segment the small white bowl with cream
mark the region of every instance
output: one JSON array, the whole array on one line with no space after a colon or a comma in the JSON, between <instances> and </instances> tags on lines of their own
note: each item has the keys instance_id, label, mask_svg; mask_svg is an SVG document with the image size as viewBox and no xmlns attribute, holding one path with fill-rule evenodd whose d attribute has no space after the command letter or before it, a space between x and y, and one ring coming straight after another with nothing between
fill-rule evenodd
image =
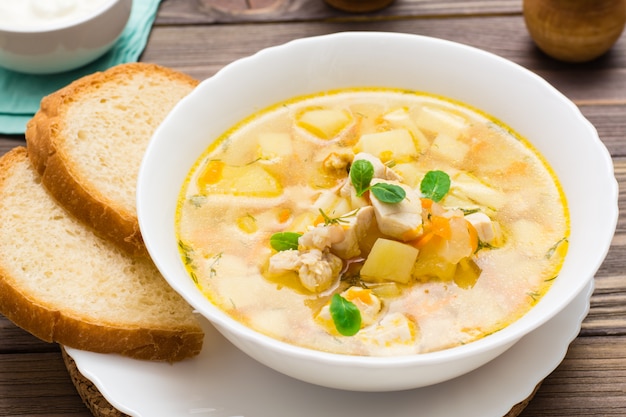
<instances>
[{"instance_id":1,"label":"small white bowl with cream","mask_svg":"<svg viewBox=\"0 0 626 417\"><path fill-rule=\"evenodd\" d=\"M131 12L132 0L0 0L0 66L15 71L34 74L44 74L68 71L85 65L95 60L107 52L119 38L127 23Z\"/></svg>"}]
</instances>

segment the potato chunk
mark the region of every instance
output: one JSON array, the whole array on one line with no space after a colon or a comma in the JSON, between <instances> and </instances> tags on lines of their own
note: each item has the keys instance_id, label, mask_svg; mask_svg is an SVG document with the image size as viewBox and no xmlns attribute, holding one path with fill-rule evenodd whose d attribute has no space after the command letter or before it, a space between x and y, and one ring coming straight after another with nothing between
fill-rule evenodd
<instances>
[{"instance_id":1,"label":"potato chunk","mask_svg":"<svg viewBox=\"0 0 626 417\"><path fill-rule=\"evenodd\" d=\"M269 197L276 197L282 193L282 187L278 180L261 166L256 164L241 166L229 166L220 161L210 161L203 172L198 179L198 186L203 192L207 193L230 194L240 196Z\"/></svg>"},{"instance_id":2,"label":"potato chunk","mask_svg":"<svg viewBox=\"0 0 626 417\"><path fill-rule=\"evenodd\" d=\"M398 108L383 115L382 118L394 129L403 128L409 131L413 138L420 152L422 152L429 148L430 144L429 140L424 134L416 125L407 108Z\"/></svg>"},{"instance_id":3,"label":"potato chunk","mask_svg":"<svg viewBox=\"0 0 626 417\"><path fill-rule=\"evenodd\" d=\"M377 282L392 281L405 284L408 283L411 277L411 272L418 255L418 249L414 247L394 240L379 238L374 244L361 270L361 279L370 282Z\"/></svg>"},{"instance_id":4,"label":"potato chunk","mask_svg":"<svg viewBox=\"0 0 626 417\"><path fill-rule=\"evenodd\" d=\"M432 107L426 107L423 107L416 120L416 124L418 128L438 134L444 135L452 139L456 139L460 134L460 133L466 126L466 120L459 115L454 115L449 112Z\"/></svg>"},{"instance_id":5,"label":"potato chunk","mask_svg":"<svg viewBox=\"0 0 626 417\"><path fill-rule=\"evenodd\" d=\"M258 140L259 146L258 155L260 159L271 159L288 156L293 153L293 147L291 137L288 133L260 133Z\"/></svg>"},{"instance_id":6,"label":"potato chunk","mask_svg":"<svg viewBox=\"0 0 626 417\"><path fill-rule=\"evenodd\" d=\"M301 113L297 118L297 124L314 135L322 139L332 139L351 123L352 119L350 115L346 111L340 110L321 108L314 108Z\"/></svg>"},{"instance_id":7,"label":"potato chunk","mask_svg":"<svg viewBox=\"0 0 626 417\"><path fill-rule=\"evenodd\" d=\"M392 160L398 162L406 162L417 158L419 154L418 150L409 131L405 129L394 129L386 131L367 134L362 135L355 147L355 151L370 154L378 158L383 162L387 162Z\"/></svg>"}]
</instances>

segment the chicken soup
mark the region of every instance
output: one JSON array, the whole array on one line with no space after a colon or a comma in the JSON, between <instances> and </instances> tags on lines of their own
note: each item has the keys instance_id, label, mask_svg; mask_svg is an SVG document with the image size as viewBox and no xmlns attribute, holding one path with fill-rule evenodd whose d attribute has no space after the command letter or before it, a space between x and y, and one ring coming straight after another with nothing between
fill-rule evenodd
<instances>
[{"instance_id":1,"label":"chicken soup","mask_svg":"<svg viewBox=\"0 0 626 417\"><path fill-rule=\"evenodd\" d=\"M179 198L176 226L182 258L193 280L206 297L230 316L259 332L288 343L334 353L377 356L413 354L440 350L471 342L499 330L522 316L540 299L557 276L568 247L569 219L564 195L550 167L526 141L502 123L466 105L424 93L387 89L349 89L298 98L276 105L242 121L209 146L191 170Z\"/></svg>"}]
</instances>

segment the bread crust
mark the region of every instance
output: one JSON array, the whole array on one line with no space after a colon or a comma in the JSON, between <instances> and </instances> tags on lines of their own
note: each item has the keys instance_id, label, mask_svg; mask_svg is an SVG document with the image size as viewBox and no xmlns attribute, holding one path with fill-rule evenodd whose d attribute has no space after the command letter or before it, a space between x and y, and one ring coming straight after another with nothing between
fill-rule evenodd
<instances>
[{"instance_id":1,"label":"bread crust","mask_svg":"<svg viewBox=\"0 0 626 417\"><path fill-rule=\"evenodd\" d=\"M83 319L69 316L61 311L39 303L21 292L10 284L9 274L0 267L0 311L15 324L43 341L54 342L73 348L100 353L114 353L143 360L175 362L198 355L202 348L204 333L198 328L182 328L177 331L162 329L126 328L87 322Z\"/></svg>"},{"instance_id":2,"label":"bread crust","mask_svg":"<svg viewBox=\"0 0 626 417\"><path fill-rule=\"evenodd\" d=\"M140 233L136 212L125 207L106 195L86 178L78 173L76 167L79 162L72 159L64 147L65 143L63 136L67 131L68 120L67 115L69 107L79 105L81 97L98 90L100 86L106 83L114 83L116 79L125 78L141 73L158 76L158 80L166 79L170 82L177 83L190 91L198 85L198 81L182 73L155 64L139 63L131 63L115 66L105 71L88 75L43 98L39 110L28 123L25 134L30 161L42 178L42 182L58 202L76 217L92 228L98 235L111 241L132 255L148 255ZM142 138L146 144L150 138Z\"/></svg>"},{"instance_id":3,"label":"bread crust","mask_svg":"<svg viewBox=\"0 0 626 417\"><path fill-rule=\"evenodd\" d=\"M196 321L192 324L182 324L176 328L169 328L158 326L150 328L127 324L102 323L82 317L71 309L71 297L67 298L67 306L53 305L30 294L21 286L19 273L12 273L10 269L15 262L26 261L22 260L9 261L9 255L0 258L0 312L15 324L41 339L48 342L55 342L74 348L103 353L116 353L138 359L174 362L197 355L202 347L204 336L203 330ZM0 158L0 195L2 195L7 179L13 174L15 165L20 163L29 164L26 148L17 147Z\"/></svg>"}]
</instances>

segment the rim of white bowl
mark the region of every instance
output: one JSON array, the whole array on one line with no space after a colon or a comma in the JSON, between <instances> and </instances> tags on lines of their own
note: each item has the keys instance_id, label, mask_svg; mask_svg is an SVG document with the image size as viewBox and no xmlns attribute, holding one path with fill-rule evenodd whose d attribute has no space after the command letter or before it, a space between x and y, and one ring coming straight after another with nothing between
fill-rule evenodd
<instances>
[{"instance_id":1,"label":"rim of white bowl","mask_svg":"<svg viewBox=\"0 0 626 417\"><path fill-rule=\"evenodd\" d=\"M244 67L261 58L271 58L289 48L310 43L345 41L387 41L399 39L416 41L477 54L502 66L508 66L536 84L557 100L559 105L567 107L569 111L587 132L601 158L607 171L601 176L610 181L607 199L612 205L604 219L604 233L601 245L596 247L595 256L582 272L589 275L569 291L566 297L556 301L556 308L551 309L548 315L533 314L548 297L550 291L525 315L513 323L493 334L467 344L439 351L401 356L358 356L324 352L286 343L257 332L230 317L213 305L197 290L190 295L185 287L193 285L190 278L187 283L169 279L170 268L162 262L151 240L153 227L157 224L148 222L145 215L150 214L149 204L144 198L149 189L159 189L147 181L151 155L154 151L155 141L151 141L144 156L138 179L137 206L141 231L146 235L146 245L157 266L171 286L185 298L190 304L218 326L229 327L246 340L262 344L276 352L280 352L318 362L355 365L371 368L414 365L422 362L431 364L463 358L515 342L553 317L573 300L592 279L606 257L617 224L618 212L617 204L618 186L614 175L612 159L593 126L582 114L576 105L544 79L527 69L511 61L489 52L467 45L451 41L420 35L389 32L341 32L298 39L261 50L250 56L239 59L225 66L212 77L202 82L196 89L204 89L231 73L236 72L240 66ZM196 95L192 93L180 101L166 118L167 121L172 115L189 111L196 105ZM153 137L177 133L164 123L156 129ZM518 334L519 327L524 327L526 331ZM182 267L182 258L178 256L179 267ZM154 166L150 173L154 173L159 167ZM170 218L172 227L174 220Z\"/></svg>"}]
</instances>

